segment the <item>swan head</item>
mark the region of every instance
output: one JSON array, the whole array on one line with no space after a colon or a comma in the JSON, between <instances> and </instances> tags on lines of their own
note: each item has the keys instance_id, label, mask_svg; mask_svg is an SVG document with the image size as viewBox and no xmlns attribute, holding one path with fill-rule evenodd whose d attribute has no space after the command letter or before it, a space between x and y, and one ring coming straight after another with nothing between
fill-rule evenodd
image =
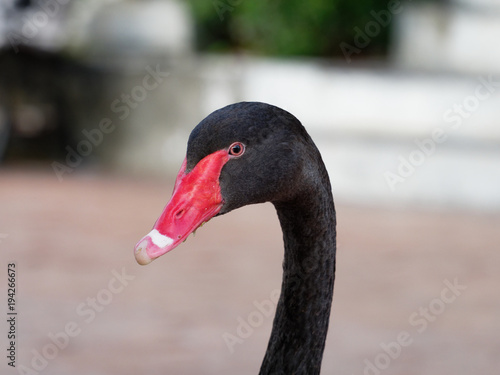
<instances>
[{"instance_id":1,"label":"swan head","mask_svg":"<svg viewBox=\"0 0 500 375\"><path fill-rule=\"evenodd\" d=\"M274 203L291 199L306 182L311 169L306 167L316 155L309 149L312 142L301 124L294 116L279 108L263 103L243 102L230 105L212 113L194 128L189 138L186 157L177 176L172 196L151 231L138 242L133 251L138 264L145 265L176 247L200 226L215 216L227 213L245 205L270 201Z\"/></svg>"}]
</instances>

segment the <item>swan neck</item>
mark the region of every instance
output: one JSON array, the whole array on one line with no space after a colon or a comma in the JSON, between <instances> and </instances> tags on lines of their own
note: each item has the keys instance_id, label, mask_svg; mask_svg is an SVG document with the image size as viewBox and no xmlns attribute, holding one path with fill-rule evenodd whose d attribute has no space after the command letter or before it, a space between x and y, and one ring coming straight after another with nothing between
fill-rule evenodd
<instances>
[{"instance_id":1,"label":"swan neck","mask_svg":"<svg viewBox=\"0 0 500 375\"><path fill-rule=\"evenodd\" d=\"M284 373L305 374L319 374L329 322L335 271L336 235L336 220L332 194L328 182L326 187L301 197L293 202L275 203L283 233L285 252L284 256L282 289L276 312L271 336L260 374L271 374L280 369L286 369Z\"/></svg>"}]
</instances>

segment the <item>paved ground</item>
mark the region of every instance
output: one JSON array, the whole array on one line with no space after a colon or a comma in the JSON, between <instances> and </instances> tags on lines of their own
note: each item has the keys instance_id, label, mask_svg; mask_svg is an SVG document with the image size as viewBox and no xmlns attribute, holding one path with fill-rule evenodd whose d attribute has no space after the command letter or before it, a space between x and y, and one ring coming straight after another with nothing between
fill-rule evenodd
<instances>
[{"instance_id":1,"label":"paved ground","mask_svg":"<svg viewBox=\"0 0 500 375\"><path fill-rule=\"evenodd\" d=\"M9 168L0 170L1 311L5 322L7 306L5 284L7 263L15 261L17 272L17 364L33 370L19 373L60 375L143 374L257 374L270 331L272 319L259 312L256 306L269 298L280 285L282 253L281 232L271 204L247 207L210 222L178 249L145 267L136 265L132 251L135 242L149 231L171 193L172 182L89 173L70 175L61 184L51 171ZM500 373L500 217L463 212L412 212L345 206L337 202L339 229L338 267L331 325L325 352L323 374L359 374L494 375ZM228 334L237 335L239 324L250 319L255 328L231 352L223 339ZM0 341L5 354L8 327L4 321ZM18 373L7 366L7 359L2 355L1 374Z\"/></svg>"}]
</instances>

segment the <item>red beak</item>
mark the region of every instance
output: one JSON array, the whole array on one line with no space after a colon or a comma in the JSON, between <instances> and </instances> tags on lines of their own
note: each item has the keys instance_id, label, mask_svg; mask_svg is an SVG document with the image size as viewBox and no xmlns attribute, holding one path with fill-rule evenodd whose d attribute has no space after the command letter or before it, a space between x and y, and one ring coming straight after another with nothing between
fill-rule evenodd
<instances>
[{"instance_id":1,"label":"red beak","mask_svg":"<svg viewBox=\"0 0 500 375\"><path fill-rule=\"evenodd\" d=\"M165 207L163 212L155 224L152 231L140 240L135 247L134 252L136 260L140 265L145 265L176 247L201 225L209 220L219 212L223 204L219 182L219 177L223 166L230 159L226 150L220 150L209 155L202 159L189 173L185 173L187 160L185 159L177 176L172 197Z\"/></svg>"}]
</instances>

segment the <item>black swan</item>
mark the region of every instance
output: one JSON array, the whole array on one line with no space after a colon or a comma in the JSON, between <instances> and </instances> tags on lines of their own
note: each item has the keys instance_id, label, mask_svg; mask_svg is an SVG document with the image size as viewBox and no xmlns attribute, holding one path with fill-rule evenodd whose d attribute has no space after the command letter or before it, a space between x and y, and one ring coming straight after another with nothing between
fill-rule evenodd
<instances>
[{"instance_id":1,"label":"black swan","mask_svg":"<svg viewBox=\"0 0 500 375\"><path fill-rule=\"evenodd\" d=\"M139 241L134 250L137 262L143 266L176 247L201 225L213 217L246 205L270 201L275 206L283 233L284 247L283 278L281 292L266 353L259 374L319 374L328 327L334 283L336 246L336 216L329 178L318 149L298 119L280 108L259 102L242 102L227 106L212 113L196 126L189 137L186 157L178 174L172 196L151 232Z\"/></svg>"}]
</instances>

